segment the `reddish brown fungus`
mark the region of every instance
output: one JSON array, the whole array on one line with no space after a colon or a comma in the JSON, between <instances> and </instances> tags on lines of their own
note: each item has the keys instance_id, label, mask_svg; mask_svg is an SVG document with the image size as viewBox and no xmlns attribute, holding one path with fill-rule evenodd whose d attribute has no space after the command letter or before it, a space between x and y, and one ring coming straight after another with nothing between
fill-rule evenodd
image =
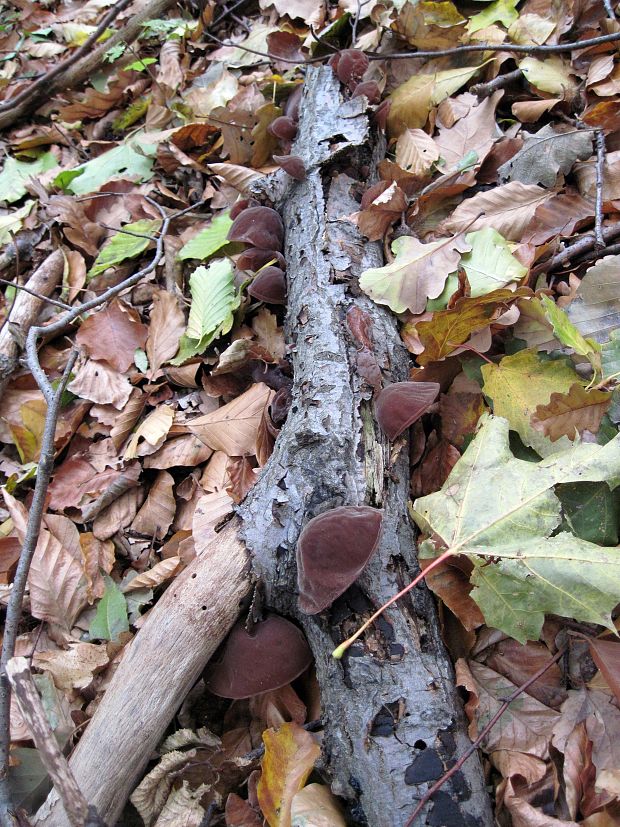
<instances>
[{"instance_id":1,"label":"reddish brown fungus","mask_svg":"<svg viewBox=\"0 0 620 827\"><path fill-rule=\"evenodd\" d=\"M348 86L351 91L356 87L361 80L369 65L369 58L362 52L355 49L347 49L341 51L335 70L340 81Z\"/></svg>"},{"instance_id":2,"label":"reddish brown fungus","mask_svg":"<svg viewBox=\"0 0 620 827\"><path fill-rule=\"evenodd\" d=\"M225 698L241 699L276 689L289 683L301 674L312 663L312 654L301 630L289 621L271 613L248 633L241 622L234 626L216 657L207 667L205 679L206 686L212 693Z\"/></svg>"},{"instance_id":3,"label":"reddish brown fungus","mask_svg":"<svg viewBox=\"0 0 620 827\"><path fill-rule=\"evenodd\" d=\"M358 84L353 91L352 96L354 98L362 95L366 96L370 104L378 104L381 99L381 91L376 81L367 81Z\"/></svg>"},{"instance_id":4,"label":"reddish brown fungus","mask_svg":"<svg viewBox=\"0 0 620 827\"><path fill-rule=\"evenodd\" d=\"M300 156L284 155L273 155L273 160L288 174L295 179L300 181L306 179L306 169L303 161Z\"/></svg>"},{"instance_id":5,"label":"reddish brown fungus","mask_svg":"<svg viewBox=\"0 0 620 827\"><path fill-rule=\"evenodd\" d=\"M271 208L261 206L257 207L251 207L242 211L233 222L227 236L228 240L244 242L260 249L277 250L282 248L284 233L282 221L278 213Z\"/></svg>"},{"instance_id":6,"label":"reddish brown fungus","mask_svg":"<svg viewBox=\"0 0 620 827\"><path fill-rule=\"evenodd\" d=\"M284 305L286 302L286 281L284 272L280 268L273 266L268 266L259 272L252 282L248 287L248 293L254 298L271 304Z\"/></svg>"},{"instance_id":7,"label":"reddish brown fungus","mask_svg":"<svg viewBox=\"0 0 620 827\"><path fill-rule=\"evenodd\" d=\"M268 127L267 130L272 136L288 141L293 141L297 134L297 124L291 117L285 116L280 116L273 121Z\"/></svg>"},{"instance_id":8,"label":"reddish brown fungus","mask_svg":"<svg viewBox=\"0 0 620 827\"><path fill-rule=\"evenodd\" d=\"M299 609L307 614L315 614L326 608L354 582L367 564L378 545L383 515L382 511L366 506L342 506L326 512L310 520L301 533L297 546L297 555L299 598Z\"/></svg>"},{"instance_id":9,"label":"reddish brown fungus","mask_svg":"<svg viewBox=\"0 0 620 827\"><path fill-rule=\"evenodd\" d=\"M386 98L378 107L373 114L372 119L381 130L385 131L391 106L391 100Z\"/></svg>"},{"instance_id":10,"label":"reddish brown fungus","mask_svg":"<svg viewBox=\"0 0 620 827\"><path fill-rule=\"evenodd\" d=\"M258 202L255 199L247 198L238 201L231 207L230 214L230 218L233 220L237 218L237 217L242 211L251 207L255 207L260 206Z\"/></svg>"},{"instance_id":11,"label":"reddish brown fungus","mask_svg":"<svg viewBox=\"0 0 620 827\"><path fill-rule=\"evenodd\" d=\"M299 84L293 92L289 95L284 108L284 115L289 117L295 121L297 121L299 117L299 109L303 91L303 84Z\"/></svg>"},{"instance_id":12,"label":"reddish brown fungus","mask_svg":"<svg viewBox=\"0 0 620 827\"><path fill-rule=\"evenodd\" d=\"M261 249L252 247L247 249L241 253L236 261L236 265L239 270L247 270L255 272L270 262L275 261L280 268L285 269L287 265L282 254L278 251Z\"/></svg>"},{"instance_id":13,"label":"reddish brown fungus","mask_svg":"<svg viewBox=\"0 0 620 827\"><path fill-rule=\"evenodd\" d=\"M426 412L438 396L440 389L439 383L431 382L400 382L391 385L384 389L378 396L375 402L375 410L378 423L389 439L393 441Z\"/></svg>"}]
</instances>

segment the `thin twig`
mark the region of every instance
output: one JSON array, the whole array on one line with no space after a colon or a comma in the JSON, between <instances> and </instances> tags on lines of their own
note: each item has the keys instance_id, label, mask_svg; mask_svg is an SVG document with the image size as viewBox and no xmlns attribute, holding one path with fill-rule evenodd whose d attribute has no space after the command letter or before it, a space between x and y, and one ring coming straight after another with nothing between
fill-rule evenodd
<instances>
[{"instance_id":1,"label":"thin twig","mask_svg":"<svg viewBox=\"0 0 620 827\"><path fill-rule=\"evenodd\" d=\"M30 508L23 544L7 606L0 662L0 820L4 827L17 827L18 823L14 815L8 776L10 743L10 705L11 689L6 670L7 664L14 654L24 594L31 562L37 545L49 482L52 474L55 450L54 437L63 394L79 352L75 348L70 354L58 388L54 390L48 382L50 393L45 395L48 403L33 499Z\"/></svg>"},{"instance_id":2,"label":"thin twig","mask_svg":"<svg viewBox=\"0 0 620 827\"><path fill-rule=\"evenodd\" d=\"M246 52L260 56L271 61L275 61L297 65L306 65L324 61L325 57L323 56L298 60L287 58L269 53L256 50L248 47L242 44L226 43L222 40L214 35L205 31L203 35L221 46L231 48L238 48Z\"/></svg>"},{"instance_id":3,"label":"thin twig","mask_svg":"<svg viewBox=\"0 0 620 827\"><path fill-rule=\"evenodd\" d=\"M469 90L472 94L476 94L479 98L488 97L495 91L510 85L514 81L521 79L523 73L521 69L512 70L514 71L499 75L491 81L472 85Z\"/></svg>"},{"instance_id":4,"label":"thin twig","mask_svg":"<svg viewBox=\"0 0 620 827\"><path fill-rule=\"evenodd\" d=\"M577 259L594 249L597 241L592 233L584 236L574 243L552 257L548 260L533 268L531 275L534 279L542 273L550 272L568 266L572 260ZM620 222L602 229L602 233L603 239L606 244L620 236Z\"/></svg>"},{"instance_id":5,"label":"thin twig","mask_svg":"<svg viewBox=\"0 0 620 827\"><path fill-rule=\"evenodd\" d=\"M602 129L597 129L595 133L596 151L596 162L595 166L596 174L595 207L595 242L596 246L599 250L605 247L605 240L602 233L603 211L603 195L605 152L605 137Z\"/></svg>"},{"instance_id":6,"label":"thin twig","mask_svg":"<svg viewBox=\"0 0 620 827\"><path fill-rule=\"evenodd\" d=\"M404 826L411 827L414 821L431 798L455 773L459 771L468 758L473 754L500 718L506 711L511 703L524 692L564 655L568 647L564 646L542 667L524 683L513 691L510 697L506 698L496 713L479 734L475 740L456 763L426 792L418 804L414 812Z\"/></svg>"},{"instance_id":7,"label":"thin twig","mask_svg":"<svg viewBox=\"0 0 620 827\"><path fill-rule=\"evenodd\" d=\"M385 60L419 58L429 59L483 51L498 52L506 52L531 55L536 54L557 54L569 51L584 49L593 46L620 41L620 32L619 32L579 41L575 41L562 44L544 45L493 44L482 44L460 46L434 51L413 51L390 53L366 52L367 57L371 60Z\"/></svg>"},{"instance_id":8,"label":"thin twig","mask_svg":"<svg viewBox=\"0 0 620 827\"><path fill-rule=\"evenodd\" d=\"M603 4L607 14L608 18L612 20L616 20L616 15L614 10L611 4L611 0L603 0Z\"/></svg>"},{"instance_id":9,"label":"thin twig","mask_svg":"<svg viewBox=\"0 0 620 827\"><path fill-rule=\"evenodd\" d=\"M71 309L71 306L61 301L50 298L40 294L24 285L20 285L10 280L0 278L0 284L3 284L25 292L44 302L57 306L63 309Z\"/></svg>"},{"instance_id":10,"label":"thin twig","mask_svg":"<svg viewBox=\"0 0 620 827\"><path fill-rule=\"evenodd\" d=\"M91 48L105 31L110 23L126 8L131 4L132 0L118 0L110 10L102 19L96 28L83 44L65 60L61 61L31 84L24 91L0 104L0 112L7 111L29 100L38 90L48 86L53 79L79 61L81 57L90 52Z\"/></svg>"}]
</instances>

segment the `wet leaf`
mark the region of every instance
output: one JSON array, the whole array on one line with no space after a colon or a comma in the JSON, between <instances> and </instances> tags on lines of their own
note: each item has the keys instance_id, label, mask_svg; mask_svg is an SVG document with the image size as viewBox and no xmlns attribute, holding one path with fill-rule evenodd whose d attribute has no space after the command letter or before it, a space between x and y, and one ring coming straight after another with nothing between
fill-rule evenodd
<instances>
[{"instance_id":1,"label":"wet leaf","mask_svg":"<svg viewBox=\"0 0 620 827\"><path fill-rule=\"evenodd\" d=\"M98 603L95 617L89 628L90 639L99 639L116 641L122 633L128 631L127 603L125 598L118 586L109 575L104 575L105 591L103 597Z\"/></svg>"}]
</instances>

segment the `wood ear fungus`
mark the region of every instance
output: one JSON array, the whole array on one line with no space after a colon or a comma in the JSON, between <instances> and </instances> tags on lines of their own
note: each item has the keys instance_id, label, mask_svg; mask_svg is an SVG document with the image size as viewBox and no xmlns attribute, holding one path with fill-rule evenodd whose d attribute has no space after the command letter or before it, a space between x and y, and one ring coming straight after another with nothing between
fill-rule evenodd
<instances>
[{"instance_id":1,"label":"wood ear fungus","mask_svg":"<svg viewBox=\"0 0 620 827\"><path fill-rule=\"evenodd\" d=\"M393 383L380 392L375 401L375 412L378 423L390 441L394 440L426 412L436 399L440 391L440 383L430 382L406 382Z\"/></svg>"},{"instance_id":2,"label":"wood ear fungus","mask_svg":"<svg viewBox=\"0 0 620 827\"><path fill-rule=\"evenodd\" d=\"M273 120L267 128L268 133L277 138L287 141L293 141L297 134L298 127L296 122L290 117L283 115Z\"/></svg>"},{"instance_id":3,"label":"wood ear fungus","mask_svg":"<svg viewBox=\"0 0 620 827\"><path fill-rule=\"evenodd\" d=\"M274 260L281 269L285 269L286 263L281 251L269 250L251 247L247 249L239 255L236 265L239 270L248 270L254 272L258 271L267 264Z\"/></svg>"},{"instance_id":4,"label":"wood ear fungus","mask_svg":"<svg viewBox=\"0 0 620 827\"><path fill-rule=\"evenodd\" d=\"M272 304L284 305L286 302L286 280L284 272L278 267L272 266L268 266L260 271L248 287L248 293L255 299Z\"/></svg>"},{"instance_id":5,"label":"wood ear fungus","mask_svg":"<svg viewBox=\"0 0 620 827\"><path fill-rule=\"evenodd\" d=\"M300 181L306 179L306 170L303 161L300 156L286 155L273 155L273 160L278 165L293 178Z\"/></svg>"},{"instance_id":6,"label":"wood ear fungus","mask_svg":"<svg viewBox=\"0 0 620 827\"><path fill-rule=\"evenodd\" d=\"M245 209L237 215L226 237L230 241L244 242L260 249L275 250L281 250L284 237L284 227L279 214L271 208L260 206Z\"/></svg>"},{"instance_id":7,"label":"wood ear fungus","mask_svg":"<svg viewBox=\"0 0 620 827\"><path fill-rule=\"evenodd\" d=\"M334 70L340 81L353 91L361 80L369 65L369 59L362 51L354 49L345 49L337 53L330 59L329 64Z\"/></svg>"},{"instance_id":8,"label":"wood ear fungus","mask_svg":"<svg viewBox=\"0 0 620 827\"><path fill-rule=\"evenodd\" d=\"M383 511L366 506L342 506L326 512L310 520L301 532L297 546L298 585L300 594L298 603L300 610L307 614L316 614L331 605L358 577L367 564L378 545L382 526Z\"/></svg>"},{"instance_id":9,"label":"wood ear fungus","mask_svg":"<svg viewBox=\"0 0 620 827\"><path fill-rule=\"evenodd\" d=\"M271 613L248 633L242 623L237 623L230 632L218 654L208 665L205 680L207 688L214 694L225 698L242 699L276 689L289 683L301 674L312 662L312 654L304 636L299 628L284 618Z\"/></svg>"}]
</instances>

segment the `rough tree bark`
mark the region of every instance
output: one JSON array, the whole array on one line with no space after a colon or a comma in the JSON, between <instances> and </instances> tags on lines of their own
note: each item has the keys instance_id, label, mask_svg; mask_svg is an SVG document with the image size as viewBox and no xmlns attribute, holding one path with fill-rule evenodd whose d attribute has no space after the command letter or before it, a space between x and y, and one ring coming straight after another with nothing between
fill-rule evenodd
<instances>
[{"instance_id":1,"label":"rough tree bark","mask_svg":"<svg viewBox=\"0 0 620 827\"><path fill-rule=\"evenodd\" d=\"M272 192L285 224L288 291L286 337L291 346L294 375L293 403L270 460L241 509L246 544L253 555L253 569L264 585L267 605L297 620L305 632L315 657L325 721L324 764L336 792L357 803L351 814L362 824L399 827L405 823L431 777L438 778L469 744L449 659L442 643L434 601L423 587L392 608L342 663L329 657L332 650L361 620L409 582L418 570L413 530L407 512L409 484L408 445L404 439L392 450L374 422L368 387L357 371L357 349L345 320L348 308L359 307L371 322L375 356L386 384L408 378L410 360L391 314L360 293L355 278L365 268L382 264L380 246L365 242L347 216L359 209L352 195L358 181L365 181L373 164L371 135L362 97L342 102L339 83L327 67L307 70L298 136L292 152L305 160L307 180L293 183L282 195ZM297 609L295 547L300 530L310 518L335 506L368 504L385 509L381 546L355 587L327 612L310 618ZM431 803L429 824L487 825L493 822L479 762L474 756Z\"/></svg>"},{"instance_id":2,"label":"rough tree bark","mask_svg":"<svg viewBox=\"0 0 620 827\"><path fill-rule=\"evenodd\" d=\"M268 194L282 213L285 225L289 291L286 331L294 366L293 402L273 454L236 518L159 600L126 654L69 764L84 794L112 824L174 712L237 614L240 599L249 588L245 545L236 538L239 524L268 605L302 625L315 656L325 721L323 768L335 791L349 800L350 823L375 827L403 827L425 789L458 757L469 743L449 660L442 644L434 602L424 587L398 603L342 661L332 659L331 650L365 616L413 578L417 568L414 534L408 515L408 447L406 439L390 447L374 424L370 393L357 370L357 347L345 320L348 308L359 307L371 323L375 357L385 384L407 378L409 359L391 315L359 293L355 278L363 268L381 263L379 245L364 242L353 224L343 218L358 209L352 191L373 166L372 141L363 98L342 102L339 85L330 69L308 69L295 154L302 155L309 175L299 184L279 173L271 180ZM381 546L358 582L327 612L309 618L297 610L295 548L300 529L310 518L336 505L365 503L385 509ZM491 826L492 818L480 766L475 755L435 798L418 824ZM67 824L54 793L39 812L35 824L62 827Z\"/></svg>"}]
</instances>

